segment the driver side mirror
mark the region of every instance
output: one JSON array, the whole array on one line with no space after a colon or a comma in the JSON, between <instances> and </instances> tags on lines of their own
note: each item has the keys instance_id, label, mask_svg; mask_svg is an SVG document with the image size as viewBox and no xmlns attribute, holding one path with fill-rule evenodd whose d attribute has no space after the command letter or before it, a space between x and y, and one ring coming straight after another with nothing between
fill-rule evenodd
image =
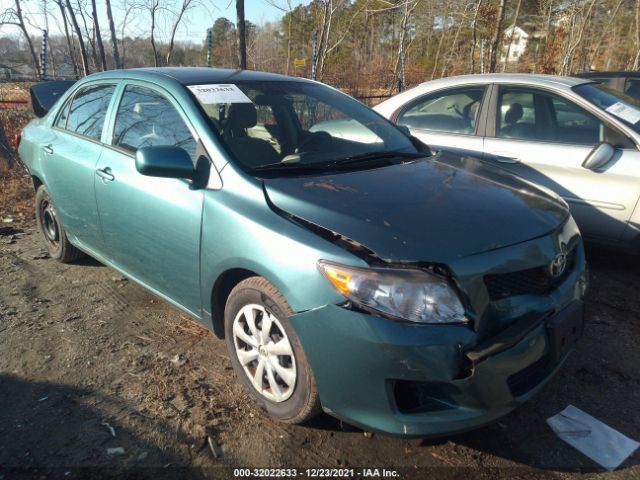
<instances>
[{"instance_id":1,"label":"driver side mirror","mask_svg":"<svg viewBox=\"0 0 640 480\"><path fill-rule=\"evenodd\" d=\"M613 157L616 151L616 150L610 143L602 143L593 148L582 164L582 167L591 170L596 170L607 164Z\"/></svg>"},{"instance_id":2,"label":"driver side mirror","mask_svg":"<svg viewBox=\"0 0 640 480\"><path fill-rule=\"evenodd\" d=\"M141 175L168 178L180 178L194 180L196 177L196 170L189 154L182 148L171 146L151 146L147 147L143 147L137 150L135 162L136 168Z\"/></svg>"}]
</instances>

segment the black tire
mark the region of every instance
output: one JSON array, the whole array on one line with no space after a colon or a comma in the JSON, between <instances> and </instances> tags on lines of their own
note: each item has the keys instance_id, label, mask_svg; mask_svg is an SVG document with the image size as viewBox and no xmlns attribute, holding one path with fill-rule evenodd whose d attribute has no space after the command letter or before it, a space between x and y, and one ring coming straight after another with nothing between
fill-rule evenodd
<instances>
[{"instance_id":1,"label":"black tire","mask_svg":"<svg viewBox=\"0 0 640 480\"><path fill-rule=\"evenodd\" d=\"M225 338L231 361L238 377L256 403L271 416L283 422L295 424L303 423L315 416L321 411L319 396L311 368L307 360L299 340L288 319L293 312L280 292L264 278L255 276L246 279L238 284L232 291L227 300L225 308ZM295 385L292 392L286 400L277 402L267 398L255 388L239 359L234 340L233 325L236 318L244 307L251 304L259 305L276 318L279 323L272 332L277 336L279 327L283 328L293 353L293 358L289 357L295 365L296 372ZM269 381L265 372L265 382Z\"/></svg>"},{"instance_id":2,"label":"black tire","mask_svg":"<svg viewBox=\"0 0 640 480\"><path fill-rule=\"evenodd\" d=\"M35 199L36 217L37 226L44 240L45 246L50 257L64 263L68 263L76 260L84 256L84 253L79 250L70 243L58 216L54 205L45 186L42 185L37 188Z\"/></svg>"}]
</instances>

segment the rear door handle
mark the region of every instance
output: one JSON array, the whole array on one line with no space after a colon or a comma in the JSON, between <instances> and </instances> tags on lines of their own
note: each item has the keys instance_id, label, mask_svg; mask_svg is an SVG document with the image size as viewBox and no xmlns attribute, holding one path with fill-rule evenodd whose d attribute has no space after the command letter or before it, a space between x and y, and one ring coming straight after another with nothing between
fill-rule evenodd
<instances>
[{"instance_id":1,"label":"rear door handle","mask_svg":"<svg viewBox=\"0 0 640 480\"><path fill-rule=\"evenodd\" d=\"M48 145L43 147L43 150L46 154L51 155L55 152L51 146L52 145Z\"/></svg>"},{"instance_id":2,"label":"rear door handle","mask_svg":"<svg viewBox=\"0 0 640 480\"><path fill-rule=\"evenodd\" d=\"M111 171L110 167L106 167L103 169L98 169L96 170L96 174L104 180L102 181L114 181L115 178Z\"/></svg>"}]
</instances>

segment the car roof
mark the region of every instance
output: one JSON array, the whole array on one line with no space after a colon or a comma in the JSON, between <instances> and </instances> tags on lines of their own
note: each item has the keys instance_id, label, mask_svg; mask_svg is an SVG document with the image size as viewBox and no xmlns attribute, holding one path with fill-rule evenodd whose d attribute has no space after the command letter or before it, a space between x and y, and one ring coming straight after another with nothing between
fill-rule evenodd
<instances>
[{"instance_id":1,"label":"car roof","mask_svg":"<svg viewBox=\"0 0 640 480\"><path fill-rule=\"evenodd\" d=\"M277 74L257 71L201 67L160 67L158 68L139 68L120 70L112 70L93 74L88 77L95 80L101 78L157 79L158 80L166 80L171 79L183 85L190 85L214 83L229 83L237 81L302 81L309 82L309 80Z\"/></svg>"},{"instance_id":2,"label":"car roof","mask_svg":"<svg viewBox=\"0 0 640 480\"><path fill-rule=\"evenodd\" d=\"M476 74L462 75L442 78L440 79L422 83L421 85L433 85L437 83L444 85L461 85L473 83L519 83L531 85L574 87L588 82L584 79L574 77L540 74L523 74L501 73L492 73L490 74Z\"/></svg>"},{"instance_id":3,"label":"car roof","mask_svg":"<svg viewBox=\"0 0 640 480\"><path fill-rule=\"evenodd\" d=\"M588 72L584 72L576 74L576 76L586 78L590 78L597 77L595 78L610 77L640 77L640 72L636 71L592 71Z\"/></svg>"}]
</instances>

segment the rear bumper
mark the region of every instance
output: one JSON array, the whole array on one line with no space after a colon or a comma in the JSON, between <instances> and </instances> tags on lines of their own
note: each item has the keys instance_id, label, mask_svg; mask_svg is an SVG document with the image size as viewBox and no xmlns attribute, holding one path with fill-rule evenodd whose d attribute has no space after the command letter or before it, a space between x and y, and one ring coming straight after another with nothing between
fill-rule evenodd
<instances>
[{"instance_id":1,"label":"rear bumper","mask_svg":"<svg viewBox=\"0 0 640 480\"><path fill-rule=\"evenodd\" d=\"M484 354L488 340L477 345L475 332L467 326L422 326L401 323L332 305L290 316L314 373L322 404L327 412L361 428L393 435L426 437L446 435L476 428L492 422L508 413L535 394L552 376L567 356L567 350L557 355L550 329L556 316L530 317L525 328L511 336L507 346ZM570 305L579 308L581 319L583 290L575 285L587 280L583 261L550 297L558 312ZM496 334L494 343L504 343L504 337Z\"/></svg>"}]
</instances>

